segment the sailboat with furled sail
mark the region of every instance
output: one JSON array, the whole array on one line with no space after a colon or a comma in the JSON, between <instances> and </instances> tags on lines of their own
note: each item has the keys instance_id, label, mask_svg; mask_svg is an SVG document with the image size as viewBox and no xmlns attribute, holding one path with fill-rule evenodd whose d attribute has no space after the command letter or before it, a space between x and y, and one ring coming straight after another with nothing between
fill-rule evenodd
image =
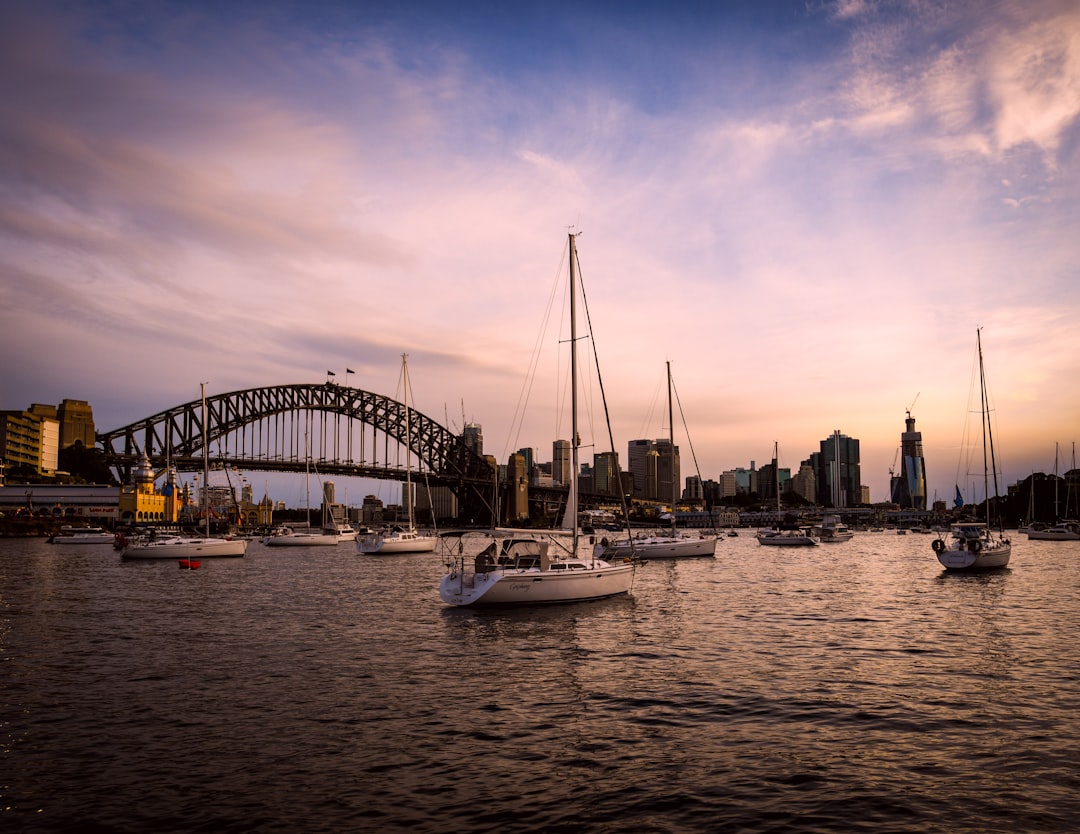
<instances>
[{"instance_id":1,"label":"sailboat with furled sail","mask_svg":"<svg viewBox=\"0 0 1080 834\"><path fill-rule=\"evenodd\" d=\"M1008 565L1011 554L1011 542L1004 534L996 499L998 495L997 470L981 341L981 330L977 328L978 377L981 421L985 516L985 521L967 520L952 524L950 541L941 536L934 540L932 547L940 563L948 570L975 570L1001 568ZM991 473L994 490L992 498L990 493ZM997 518L991 515L997 511Z\"/></svg>"},{"instance_id":2,"label":"sailboat with furled sail","mask_svg":"<svg viewBox=\"0 0 1080 834\"><path fill-rule=\"evenodd\" d=\"M404 494L408 527L394 526L389 531L373 533L356 540L357 551L371 555L411 553L422 553L434 551L437 541L436 537L422 534L417 531L414 522L414 507L411 476L411 415L408 403L409 384L408 375L407 354L402 354L402 364L405 416L405 424L406 482Z\"/></svg>"},{"instance_id":3,"label":"sailboat with furled sail","mask_svg":"<svg viewBox=\"0 0 1080 834\"><path fill-rule=\"evenodd\" d=\"M603 540L596 546L598 555L605 559L620 558L634 556L645 559L675 559L699 557L714 557L718 539L717 535L702 533L691 535L677 532L676 508L678 497L678 484L674 465L675 449L673 419L673 389L670 360L666 364L669 437L669 446L672 458L671 475L671 498L670 530L613 541Z\"/></svg>"},{"instance_id":4,"label":"sailboat with furled sail","mask_svg":"<svg viewBox=\"0 0 1080 834\"><path fill-rule=\"evenodd\" d=\"M448 551L447 570L440 583L440 597L447 604L457 606L510 606L578 602L629 594L638 562L633 558L610 562L593 553L590 557L579 557L578 488L579 462L576 296L575 286L578 268L575 234L569 234L569 260L571 416L571 467L567 503L562 524L564 529L547 535L521 531L458 532L443 533L441 537ZM466 555L465 541L478 536L488 539L487 546L473 557Z\"/></svg>"},{"instance_id":5,"label":"sailboat with furled sail","mask_svg":"<svg viewBox=\"0 0 1080 834\"><path fill-rule=\"evenodd\" d=\"M121 557L125 559L151 559L174 558L181 560L181 567L197 568L199 564L196 559L224 557L243 557L246 553L248 542L242 539L215 537L210 536L209 441L207 435L207 407L204 382L201 387L203 459L204 488L202 500L205 531L204 536L169 535L160 537L152 536L130 540L122 538Z\"/></svg>"}]
</instances>

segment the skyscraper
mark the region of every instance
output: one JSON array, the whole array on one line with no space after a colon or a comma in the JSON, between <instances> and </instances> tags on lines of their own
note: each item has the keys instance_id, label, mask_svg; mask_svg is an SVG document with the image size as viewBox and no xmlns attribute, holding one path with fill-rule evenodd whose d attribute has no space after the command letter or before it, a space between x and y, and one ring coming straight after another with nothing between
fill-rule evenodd
<instances>
[{"instance_id":1,"label":"skyscraper","mask_svg":"<svg viewBox=\"0 0 1080 834\"><path fill-rule=\"evenodd\" d=\"M843 435L837 428L832 436L820 442L820 451L817 457L818 501L839 508L856 506L862 499L859 440Z\"/></svg>"},{"instance_id":2,"label":"skyscraper","mask_svg":"<svg viewBox=\"0 0 1080 834\"><path fill-rule=\"evenodd\" d=\"M901 434L900 461L900 469L891 479L892 501L904 509L926 510L927 501L927 486L922 444L921 432L915 431L915 420L908 411L905 422L906 430Z\"/></svg>"},{"instance_id":3,"label":"skyscraper","mask_svg":"<svg viewBox=\"0 0 1080 834\"><path fill-rule=\"evenodd\" d=\"M552 478L554 482L567 487L570 483L572 468L572 452L570 440L554 440L553 445L552 468Z\"/></svg>"}]
</instances>

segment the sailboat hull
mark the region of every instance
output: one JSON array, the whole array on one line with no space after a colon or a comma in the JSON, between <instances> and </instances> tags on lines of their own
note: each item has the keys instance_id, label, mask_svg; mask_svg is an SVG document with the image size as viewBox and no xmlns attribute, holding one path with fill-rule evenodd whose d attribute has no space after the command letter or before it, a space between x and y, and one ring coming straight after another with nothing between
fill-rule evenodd
<instances>
[{"instance_id":1,"label":"sailboat hull","mask_svg":"<svg viewBox=\"0 0 1080 834\"><path fill-rule=\"evenodd\" d=\"M337 534L311 533L290 533L292 534L275 535L266 537L261 541L266 547L301 547L324 546L336 546L339 540Z\"/></svg>"},{"instance_id":2,"label":"sailboat hull","mask_svg":"<svg viewBox=\"0 0 1080 834\"><path fill-rule=\"evenodd\" d=\"M1001 568L1008 566L1011 554L1011 546L1006 544L996 548L983 550L976 554L966 549L949 549L938 554L939 561L945 569L956 570L981 570Z\"/></svg>"},{"instance_id":3,"label":"sailboat hull","mask_svg":"<svg viewBox=\"0 0 1080 834\"><path fill-rule=\"evenodd\" d=\"M703 537L695 538L687 536L680 537L651 536L634 539L632 548L630 542L623 540L604 545L603 542L596 546L595 554L606 560L627 558L634 556L645 559L714 558L717 541L716 537Z\"/></svg>"},{"instance_id":4,"label":"sailboat hull","mask_svg":"<svg viewBox=\"0 0 1080 834\"><path fill-rule=\"evenodd\" d=\"M369 536L357 540L357 550L362 553L372 555L433 552L437 541L434 537L424 536L413 533L391 534L386 536L376 535Z\"/></svg>"},{"instance_id":5,"label":"sailboat hull","mask_svg":"<svg viewBox=\"0 0 1080 834\"><path fill-rule=\"evenodd\" d=\"M121 556L125 559L158 559L239 557L245 556L248 541L238 539L230 539L171 537L167 538L130 544L123 549Z\"/></svg>"},{"instance_id":6,"label":"sailboat hull","mask_svg":"<svg viewBox=\"0 0 1080 834\"><path fill-rule=\"evenodd\" d=\"M537 605L587 601L625 595L630 592L636 566L632 562L622 565L607 565L593 569L569 570L512 569L475 573L455 571L445 575L440 584L440 596L444 603L457 606Z\"/></svg>"}]
</instances>

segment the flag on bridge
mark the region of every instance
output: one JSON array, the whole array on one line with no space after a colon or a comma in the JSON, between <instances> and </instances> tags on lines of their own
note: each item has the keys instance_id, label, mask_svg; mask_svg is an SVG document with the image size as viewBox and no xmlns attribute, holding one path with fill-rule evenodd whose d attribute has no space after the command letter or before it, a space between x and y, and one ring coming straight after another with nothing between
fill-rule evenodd
<instances>
[{"instance_id":1,"label":"flag on bridge","mask_svg":"<svg viewBox=\"0 0 1080 834\"><path fill-rule=\"evenodd\" d=\"M959 489L958 485L956 485L956 494L954 500L954 506L957 508L961 507L965 504L961 493Z\"/></svg>"},{"instance_id":2,"label":"flag on bridge","mask_svg":"<svg viewBox=\"0 0 1080 834\"><path fill-rule=\"evenodd\" d=\"M356 373L351 369L348 369L347 367L346 372L348 374Z\"/></svg>"},{"instance_id":3,"label":"flag on bridge","mask_svg":"<svg viewBox=\"0 0 1080 834\"><path fill-rule=\"evenodd\" d=\"M335 373L332 371L328 370L327 373L328 376L335 376Z\"/></svg>"}]
</instances>

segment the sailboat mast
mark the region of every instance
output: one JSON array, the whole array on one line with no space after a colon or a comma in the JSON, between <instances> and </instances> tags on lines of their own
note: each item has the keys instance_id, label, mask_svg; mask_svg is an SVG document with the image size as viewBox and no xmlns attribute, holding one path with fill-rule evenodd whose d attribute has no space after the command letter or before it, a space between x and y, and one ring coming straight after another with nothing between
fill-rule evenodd
<instances>
[{"instance_id":1,"label":"sailboat mast","mask_svg":"<svg viewBox=\"0 0 1080 834\"><path fill-rule=\"evenodd\" d=\"M403 366L403 379L406 432L406 503L408 523L411 532L414 528L411 483L411 454L410 449L411 443L409 407L408 402L408 392L409 388L407 364L407 354L402 354Z\"/></svg>"},{"instance_id":2,"label":"sailboat mast","mask_svg":"<svg viewBox=\"0 0 1080 834\"><path fill-rule=\"evenodd\" d=\"M571 362L571 425L572 436L571 445L572 453L570 490L568 499L574 511L570 519L572 534L572 553L576 554L578 545L577 488L579 464L579 441L577 415L578 408L577 373L576 293L576 251L575 234L569 233L569 280L570 302L570 340Z\"/></svg>"},{"instance_id":3,"label":"sailboat mast","mask_svg":"<svg viewBox=\"0 0 1080 834\"><path fill-rule=\"evenodd\" d=\"M208 456L207 415L207 405L205 391L205 383L200 383L201 395L201 415L203 442L204 483L203 494L204 527L206 537L210 538L210 496L208 478L209 469Z\"/></svg>"},{"instance_id":4,"label":"sailboat mast","mask_svg":"<svg viewBox=\"0 0 1080 834\"><path fill-rule=\"evenodd\" d=\"M977 340L979 363L981 396L984 425L984 436L983 440L984 454L984 495L986 499L986 521L989 528L990 522L990 514L989 479L987 471L987 443L989 443L989 459L990 469L993 473L994 497L998 497L997 469L992 434L992 430L986 386L982 351L981 346L981 328L977 328Z\"/></svg>"},{"instance_id":5,"label":"sailboat mast","mask_svg":"<svg viewBox=\"0 0 1080 834\"><path fill-rule=\"evenodd\" d=\"M671 460L671 528L673 537L676 531L676 512L677 490L675 467L675 453L674 442L672 389L670 361L666 361L667 377L668 410L669 428L669 441Z\"/></svg>"},{"instance_id":6,"label":"sailboat mast","mask_svg":"<svg viewBox=\"0 0 1080 834\"><path fill-rule=\"evenodd\" d=\"M781 515L780 481L778 463L778 441L774 441L774 455L773 462L776 494L777 510L777 529L780 529Z\"/></svg>"}]
</instances>

